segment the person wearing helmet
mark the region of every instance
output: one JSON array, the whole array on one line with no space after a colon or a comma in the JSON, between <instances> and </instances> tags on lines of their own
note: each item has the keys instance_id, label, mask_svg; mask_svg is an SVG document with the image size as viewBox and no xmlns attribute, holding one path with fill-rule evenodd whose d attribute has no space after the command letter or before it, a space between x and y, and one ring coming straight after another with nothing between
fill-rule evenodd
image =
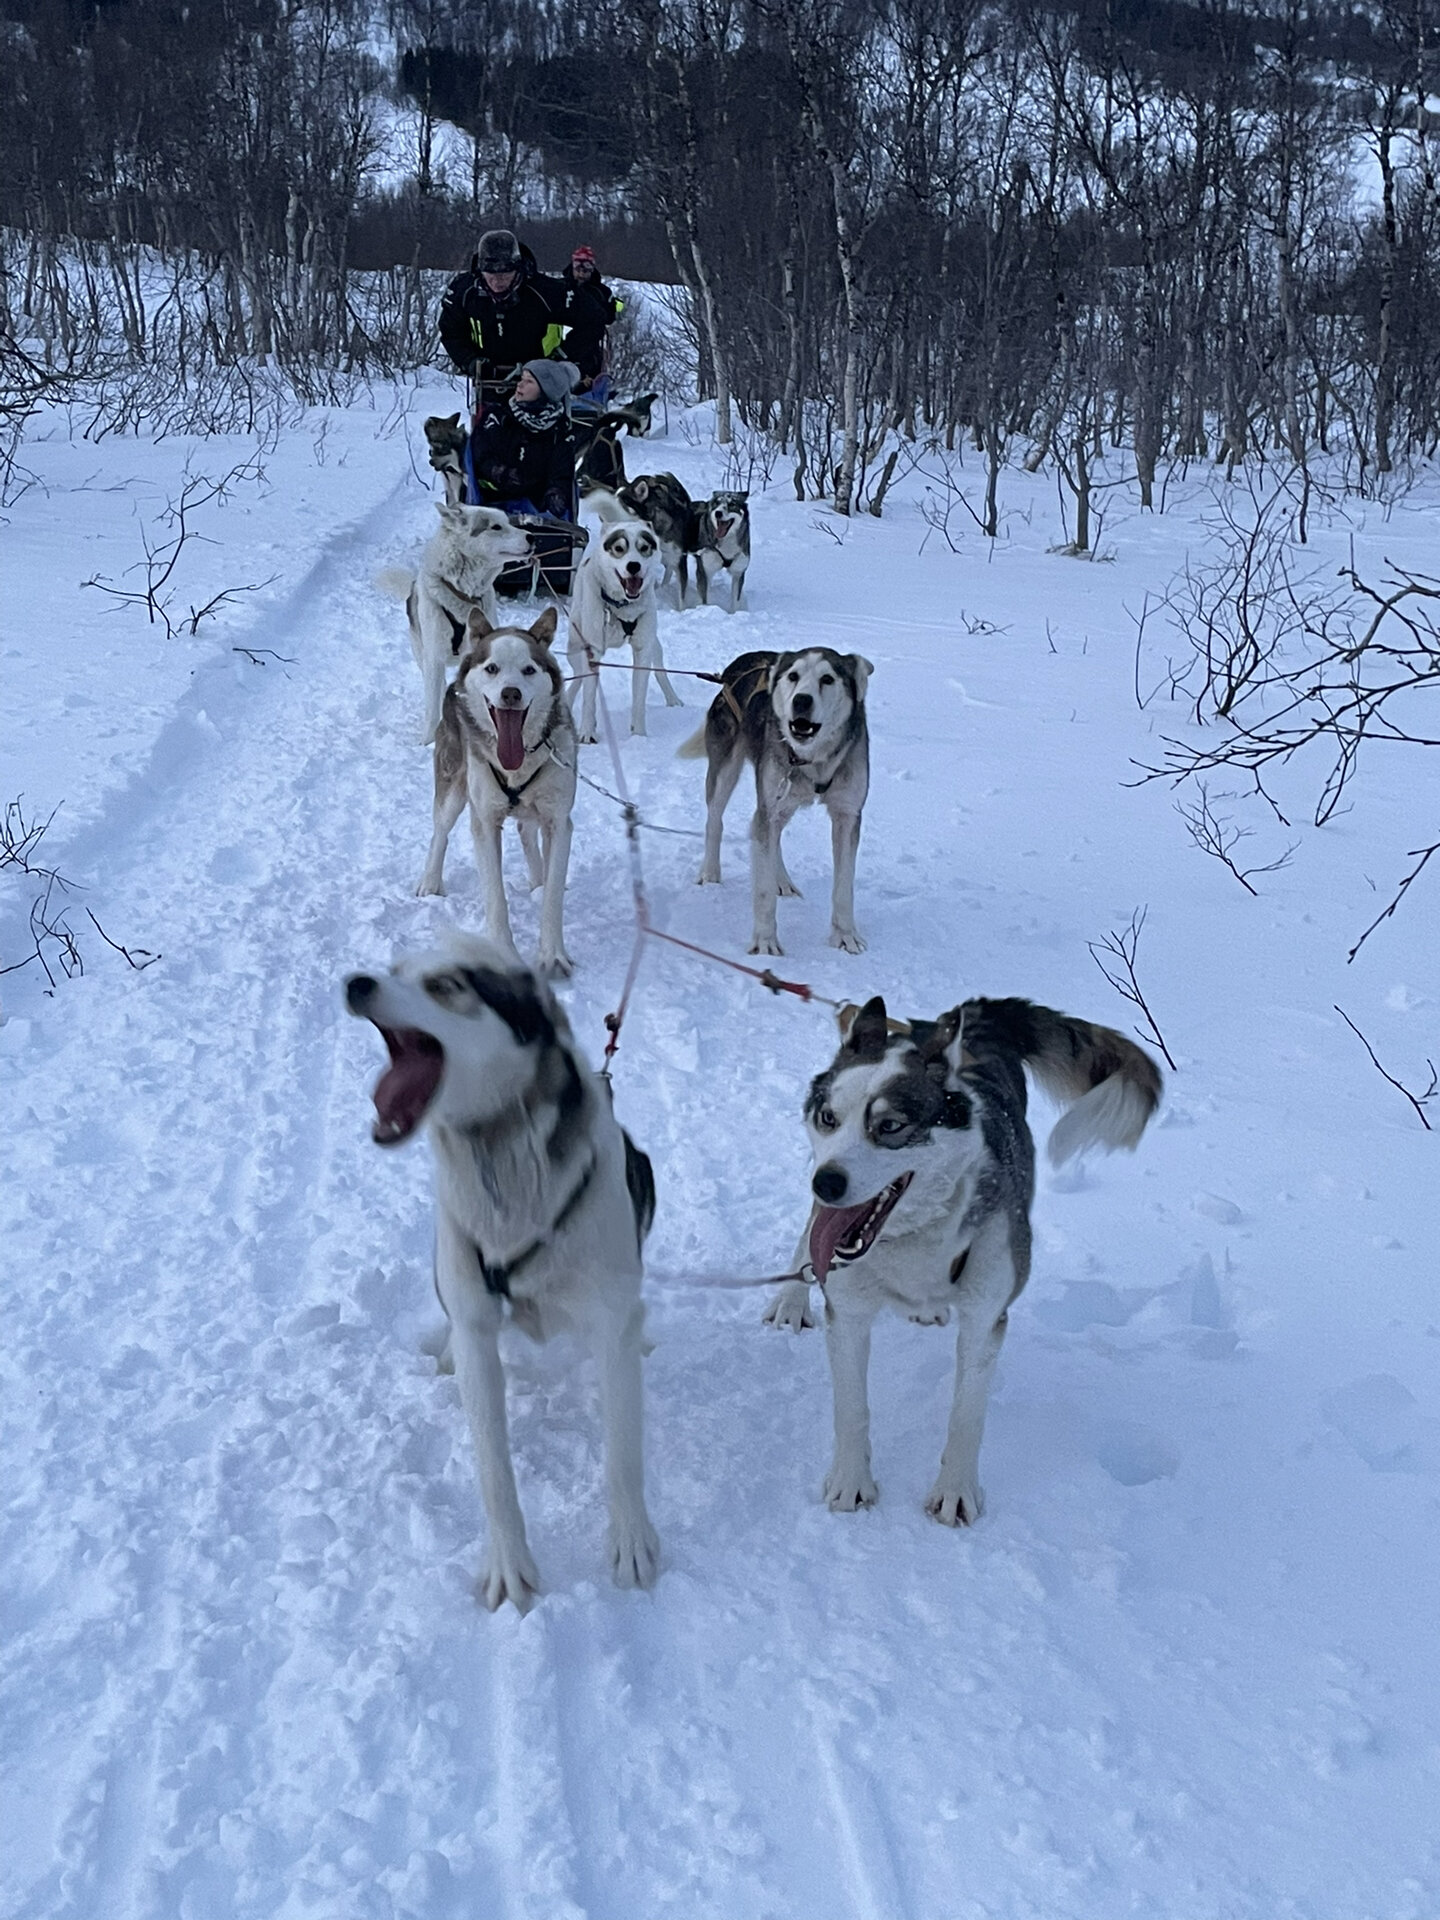
<instances>
[{"instance_id":1,"label":"person wearing helmet","mask_svg":"<svg viewBox=\"0 0 1440 1920\"><path fill-rule=\"evenodd\" d=\"M565 341L565 355L579 366L582 378L581 392L594 390L594 397L603 405L605 394L606 331L622 309L613 292L601 279L593 248L583 244L576 247L560 282L567 287L565 318L568 329Z\"/></svg>"},{"instance_id":2,"label":"person wearing helmet","mask_svg":"<svg viewBox=\"0 0 1440 1920\"><path fill-rule=\"evenodd\" d=\"M458 370L479 382L507 379L517 366L559 350L569 286L562 280L539 274L532 255L509 230L491 230L483 235L469 270L453 278L442 301L439 326L442 343Z\"/></svg>"},{"instance_id":3,"label":"person wearing helmet","mask_svg":"<svg viewBox=\"0 0 1440 1920\"><path fill-rule=\"evenodd\" d=\"M575 448L568 403L580 376L574 363L534 357L521 368L513 393L488 399L478 414L466 449L472 500L510 512L542 514L567 522L575 520ZM568 593L571 549L568 537L537 534L532 543L547 585L558 594Z\"/></svg>"}]
</instances>

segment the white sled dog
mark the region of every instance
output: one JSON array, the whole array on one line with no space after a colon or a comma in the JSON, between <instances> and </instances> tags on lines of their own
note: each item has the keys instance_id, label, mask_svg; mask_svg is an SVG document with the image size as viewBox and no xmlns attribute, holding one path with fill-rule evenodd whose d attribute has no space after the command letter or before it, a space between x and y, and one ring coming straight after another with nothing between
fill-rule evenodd
<instances>
[{"instance_id":1,"label":"white sled dog","mask_svg":"<svg viewBox=\"0 0 1440 1920\"><path fill-rule=\"evenodd\" d=\"M869 788L868 736L864 703L871 663L862 657L814 647L797 653L751 652L738 657L723 670L721 691L709 708L704 728L679 749L680 758L707 758L705 851L698 884L719 884L723 815L748 758L755 770L756 808L751 830L754 930L749 952L778 956L777 895L798 897L799 891L786 869L780 844L784 828L799 808L819 801L829 812L832 828L833 874L831 944L856 955L866 947L854 921L854 876L863 807Z\"/></svg>"},{"instance_id":2,"label":"white sled dog","mask_svg":"<svg viewBox=\"0 0 1440 1920\"><path fill-rule=\"evenodd\" d=\"M460 647L470 609L478 606L491 624L499 624L494 582L508 564L528 557L528 537L496 509L435 502L441 524L423 550L417 574L401 568L387 568L377 576L376 586L391 597L405 602L412 646L424 685L424 744L433 741L440 720L447 673Z\"/></svg>"},{"instance_id":3,"label":"white sled dog","mask_svg":"<svg viewBox=\"0 0 1440 1920\"><path fill-rule=\"evenodd\" d=\"M631 733L645 735L645 706L650 674L653 670L668 706L682 705L664 669L658 633L656 590L662 571L656 534L640 520L624 520L606 525L600 539L588 548L576 572L570 609L567 652L573 674L572 709L577 690L581 703L579 737L584 744L596 741L597 672L590 664L591 654L598 663L607 651L628 643L632 653Z\"/></svg>"},{"instance_id":4,"label":"white sled dog","mask_svg":"<svg viewBox=\"0 0 1440 1920\"><path fill-rule=\"evenodd\" d=\"M734 490L720 490L698 507L695 537L697 587L701 604L709 604L711 586L722 571L730 575L730 609L732 613L740 609L746 576L751 556L751 528L747 492Z\"/></svg>"},{"instance_id":5,"label":"white sled dog","mask_svg":"<svg viewBox=\"0 0 1440 1920\"><path fill-rule=\"evenodd\" d=\"M443 894L443 865L450 835L468 800L477 861L485 887L488 938L515 955L502 874L502 829L507 818L516 820L533 888L542 888L538 969L548 977L567 976L574 970L563 941L563 905L572 835L572 812L576 789L576 739L559 668L550 650L557 623L556 609L548 607L530 628L492 628L481 611L471 611L456 679L445 691L441 722L435 738L433 833L425 868L416 891L422 896Z\"/></svg>"},{"instance_id":6,"label":"white sled dog","mask_svg":"<svg viewBox=\"0 0 1440 1920\"><path fill-rule=\"evenodd\" d=\"M506 1318L538 1342L563 1329L578 1332L598 1358L605 1439L610 1570L620 1587L651 1586L658 1564L658 1541L646 1509L643 1486L641 1249L655 1210L651 1163L616 1122L606 1092L574 1044L565 1016L547 988L498 949L472 936L454 935L446 950L401 958L386 976L352 975L345 988L349 1009L378 1027L391 1059L374 1091L376 1143L396 1146L427 1125L434 1157L436 1206L435 1286L449 1321L454 1370L474 1443L490 1538L478 1594L492 1611L508 1600L524 1613L541 1587L519 1504L509 1446L499 1332Z\"/></svg>"},{"instance_id":7,"label":"white sled dog","mask_svg":"<svg viewBox=\"0 0 1440 1920\"><path fill-rule=\"evenodd\" d=\"M882 998L840 1011L842 1043L831 1065L813 1081L804 1110L815 1163L812 1219L796 1253L797 1274L783 1285L764 1318L796 1330L812 1324L809 1277L821 1286L834 1402L834 1456L822 1491L832 1510L849 1511L874 1504L866 1383L872 1321L883 1307L925 1324L957 1323L956 1377L948 1434L926 1511L946 1525L973 1524L983 1509L978 1463L991 1376L1006 1329L1008 1309L1028 1280L1035 1149L1026 1119L1025 1066L1066 1111L1049 1137L1049 1157L1058 1163L1092 1146L1134 1148L1159 1101L1162 1075L1146 1053L1119 1033L1020 999L971 1000L929 1021L889 1021Z\"/></svg>"}]
</instances>

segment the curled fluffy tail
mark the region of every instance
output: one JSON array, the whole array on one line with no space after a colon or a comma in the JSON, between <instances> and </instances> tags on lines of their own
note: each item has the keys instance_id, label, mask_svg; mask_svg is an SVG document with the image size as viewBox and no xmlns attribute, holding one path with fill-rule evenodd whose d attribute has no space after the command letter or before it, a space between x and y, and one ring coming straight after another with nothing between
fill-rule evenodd
<instances>
[{"instance_id":1,"label":"curled fluffy tail","mask_svg":"<svg viewBox=\"0 0 1440 1920\"><path fill-rule=\"evenodd\" d=\"M1119 1032L1019 999L967 1003L964 1044L980 1055L989 1041L1021 1056L1045 1092L1068 1109L1051 1132L1047 1152L1056 1165L1093 1146L1134 1149L1157 1107L1164 1084L1158 1067L1142 1049Z\"/></svg>"},{"instance_id":2,"label":"curled fluffy tail","mask_svg":"<svg viewBox=\"0 0 1440 1920\"><path fill-rule=\"evenodd\" d=\"M594 512L603 522L610 523L630 520L636 517L624 507L614 492L596 486L584 494L584 506Z\"/></svg>"},{"instance_id":3,"label":"curled fluffy tail","mask_svg":"<svg viewBox=\"0 0 1440 1920\"><path fill-rule=\"evenodd\" d=\"M703 722L699 729L676 750L676 759L695 760L704 759L707 753L706 736L706 726Z\"/></svg>"},{"instance_id":4,"label":"curled fluffy tail","mask_svg":"<svg viewBox=\"0 0 1440 1920\"><path fill-rule=\"evenodd\" d=\"M388 567L381 570L374 578L373 584L378 591L390 598L403 602L407 601L416 582L416 575L407 569L396 567Z\"/></svg>"}]
</instances>

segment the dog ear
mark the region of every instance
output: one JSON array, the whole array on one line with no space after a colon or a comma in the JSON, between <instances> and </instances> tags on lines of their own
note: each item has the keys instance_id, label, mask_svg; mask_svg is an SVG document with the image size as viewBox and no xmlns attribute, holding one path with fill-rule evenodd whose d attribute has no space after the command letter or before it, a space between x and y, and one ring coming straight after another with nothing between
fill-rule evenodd
<instances>
[{"instance_id":1,"label":"dog ear","mask_svg":"<svg viewBox=\"0 0 1440 1920\"><path fill-rule=\"evenodd\" d=\"M472 606L469 611L466 624L465 644L470 647L482 640L494 631L482 609L477 606Z\"/></svg>"},{"instance_id":2,"label":"dog ear","mask_svg":"<svg viewBox=\"0 0 1440 1920\"><path fill-rule=\"evenodd\" d=\"M845 1036L844 1046L847 1051L865 1054L883 1053L888 1043L889 1030L884 999L878 995L873 997L857 1010Z\"/></svg>"},{"instance_id":3,"label":"dog ear","mask_svg":"<svg viewBox=\"0 0 1440 1920\"><path fill-rule=\"evenodd\" d=\"M642 503L648 498L650 487L648 478L642 477L630 483L628 491L637 503Z\"/></svg>"},{"instance_id":4,"label":"dog ear","mask_svg":"<svg viewBox=\"0 0 1440 1920\"><path fill-rule=\"evenodd\" d=\"M446 417L446 424L453 428L458 428L461 418L461 414L458 410L450 416Z\"/></svg>"},{"instance_id":5,"label":"dog ear","mask_svg":"<svg viewBox=\"0 0 1440 1920\"><path fill-rule=\"evenodd\" d=\"M934 1065L947 1077L975 1064L974 1056L969 1053L964 1044L965 1008L957 1006L936 1018L918 1043L917 1050L927 1067Z\"/></svg>"},{"instance_id":6,"label":"dog ear","mask_svg":"<svg viewBox=\"0 0 1440 1920\"><path fill-rule=\"evenodd\" d=\"M531 635L543 645L547 647L551 644L556 632L558 621L557 608L552 604L545 608L530 628Z\"/></svg>"},{"instance_id":7,"label":"dog ear","mask_svg":"<svg viewBox=\"0 0 1440 1920\"><path fill-rule=\"evenodd\" d=\"M869 677L874 670L872 662L857 654L847 656L855 681L857 703L864 700Z\"/></svg>"},{"instance_id":8,"label":"dog ear","mask_svg":"<svg viewBox=\"0 0 1440 1920\"><path fill-rule=\"evenodd\" d=\"M464 524L464 508L458 505L454 505L446 501L437 500L434 504L439 517L448 524Z\"/></svg>"}]
</instances>

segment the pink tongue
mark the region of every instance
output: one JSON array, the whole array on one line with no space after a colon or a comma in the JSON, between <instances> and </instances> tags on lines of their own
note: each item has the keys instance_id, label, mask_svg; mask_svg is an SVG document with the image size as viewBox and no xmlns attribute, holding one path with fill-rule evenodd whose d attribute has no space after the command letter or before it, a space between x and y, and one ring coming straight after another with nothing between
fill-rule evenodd
<instances>
[{"instance_id":1,"label":"pink tongue","mask_svg":"<svg viewBox=\"0 0 1440 1920\"><path fill-rule=\"evenodd\" d=\"M810 1236L810 1258L817 1282L823 1283L833 1259L835 1251L873 1204L873 1198L859 1205L846 1208L822 1206L812 1224Z\"/></svg>"},{"instance_id":2,"label":"pink tongue","mask_svg":"<svg viewBox=\"0 0 1440 1920\"><path fill-rule=\"evenodd\" d=\"M525 714L523 709L507 707L498 708L490 708L496 731L499 757L502 767L508 771L515 771L520 767L525 756L523 733Z\"/></svg>"},{"instance_id":3,"label":"pink tongue","mask_svg":"<svg viewBox=\"0 0 1440 1920\"><path fill-rule=\"evenodd\" d=\"M437 1087L443 1067L443 1058L438 1049L432 1054L406 1048L395 1059L376 1085L373 1097L377 1115L373 1136L378 1144L394 1144L408 1137L420 1123Z\"/></svg>"}]
</instances>

